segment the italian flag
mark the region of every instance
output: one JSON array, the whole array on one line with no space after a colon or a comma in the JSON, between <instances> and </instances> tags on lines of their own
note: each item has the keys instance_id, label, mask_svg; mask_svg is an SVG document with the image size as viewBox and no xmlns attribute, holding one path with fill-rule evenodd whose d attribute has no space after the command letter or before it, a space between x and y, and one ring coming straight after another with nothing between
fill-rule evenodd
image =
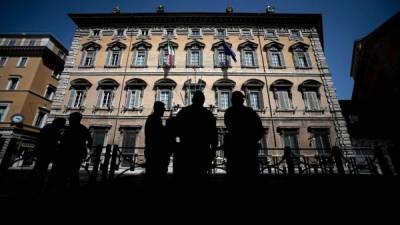
<instances>
[{"instance_id":1,"label":"italian flag","mask_svg":"<svg viewBox=\"0 0 400 225\"><path fill-rule=\"evenodd\" d=\"M167 45L168 51L168 58L167 62L168 66L173 66L174 62L174 58L175 54L174 49L171 45L169 41L168 43L168 47Z\"/></svg>"}]
</instances>

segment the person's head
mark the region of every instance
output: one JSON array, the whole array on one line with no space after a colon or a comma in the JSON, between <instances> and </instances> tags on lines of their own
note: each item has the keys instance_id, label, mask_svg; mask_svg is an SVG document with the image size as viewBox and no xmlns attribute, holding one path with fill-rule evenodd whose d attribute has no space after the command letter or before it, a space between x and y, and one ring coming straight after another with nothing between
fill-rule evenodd
<instances>
[{"instance_id":1,"label":"person's head","mask_svg":"<svg viewBox=\"0 0 400 225\"><path fill-rule=\"evenodd\" d=\"M165 105L164 103L160 101L156 101L154 104L153 108L154 112L154 114L161 117L162 116L163 116L165 109Z\"/></svg>"},{"instance_id":2,"label":"person's head","mask_svg":"<svg viewBox=\"0 0 400 225\"><path fill-rule=\"evenodd\" d=\"M82 118L82 114L78 112L74 112L70 114L69 117L69 125L71 126L75 126L80 124Z\"/></svg>"},{"instance_id":3,"label":"person's head","mask_svg":"<svg viewBox=\"0 0 400 225\"><path fill-rule=\"evenodd\" d=\"M203 105L205 101L205 97L203 93L204 92L199 91L195 91L193 95L192 101L193 105L199 106L203 106Z\"/></svg>"},{"instance_id":4,"label":"person's head","mask_svg":"<svg viewBox=\"0 0 400 225\"><path fill-rule=\"evenodd\" d=\"M245 97L243 93L239 91L234 91L232 94L232 105L235 106L239 106L243 105L245 98Z\"/></svg>"},{"instance_id":5,"label":"person's head","mask_svg":"<svg viewBox=\"0 0 400 225\"><path fill-rule=\"evenodd\" d=\"M64 127L66 123L66 119L64 118L55 118L52 123L57 129L60 129Z\"/></svg>"}]
</instances>

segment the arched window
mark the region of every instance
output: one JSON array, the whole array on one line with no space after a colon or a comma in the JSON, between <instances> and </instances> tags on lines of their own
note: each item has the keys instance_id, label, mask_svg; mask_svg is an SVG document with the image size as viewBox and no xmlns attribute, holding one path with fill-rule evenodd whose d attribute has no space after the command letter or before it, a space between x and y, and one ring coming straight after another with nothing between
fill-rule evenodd
<instances>
[{"instance_id":1,"label":"arched window","mask_svg":"<svg viewBox=\"0 0 400 225\"><path fill-rule=\"evenodd\" d=\"M321 110L320 101L320 94L319 89L321 85L321 83L317 81L313 80L307 80L300 84L299 87L299 91L301 91L304 102L306 112L307 111L319 111Z\"/></svg>"},{"instance_id":2,"label":"arched window","mask_svg":"<svg viewBox=\"0 0 400 225\"><path fill-rule=\"evenodd\" d=\"M173 94L173 90L174 90L176 86L176 82L170 79L166 78L162 79L161 79L155 82L154 87L154 88L156 91L156 101L160 101L164 103L167 110L173 109L172 108Z\"/></svg>"},{"instance_id":3,"label":"arched window","mask_svg":"<svg viewBox=\"0 0 400 225\"><path fill-rule=\"evenodd\" d=\"M115 95L115 93L119 85L115 80L107 78L100 81L99 80L97 91L98 89L98 96L96 106L97 109L105 109L112 110L113 108L113 103Z\"/></svg>"},{"instance_id":4,"label":"arched window","mask_svg":"<svg viewBox=\"0 0 400 225\"><path fill-rule=\"evenodd\" d=\"M141 109L142 107L142 102L144 91L144 90L147 86L147 83L141 79L135 78L126 82L126 87L125 85L126 93L126 97L125 110L133 109Z\"/></svg>"},{"instance_id":5,"label":"arched window","mask_svg":"<svg viewBox=\"0 0 400 225\"><path fill-rule=\"evenodd\" d=\"M309 47L310 46L306 44L301 42L298 42L290 47L290 51L292 51L294 64L295 68L300 69L308 69L312 68L311 60L307 51Z\"/></svg>"},{"instance_id":6,"label":"arched window","mask_svg":"<svg viewBox=\"0 0 400 225\"><path fill-rule=\"evenodd\" d=\"M231 99L232 91L236 84L235 82L229 79L219 79L214 83L213 88L216 92L216 101L218 108L218 110L225 110L231 106Z\"/></svg>"},{"instance_id":7,"label":"arched window","mask_svg":"<svg viewBox=\"0 0 400 225\"><path fill-rule=\"evenodd\" d=\"M262 110L264 106L263 102L262 91L264 84L262 81L255 79L250 79L243 84L242 88L244 91L246 96L247 104L250 107L257 111Z\"/></svg>"},{"instance_id":8,"label":"arched window","mask_svg":"<svg viewBox=\"0 0 400 225\"><path fill-rule=\"evenodd\" d=\"M97 53L100 49L101 47L100 45L92 41L85 44L83 44L82 49L81 59L80 66L83 67L94 67L95 65L95 61Z\"/></svg>"},{"instance_id":9,"label":"arched window","mask_svg":"<svg viewBox=\"0 0 400 225\"><path fill-rule=\"evenodd\" d=\"M184 84L185 96L185 103L187 106L192 104L192 100L194 92L197 91L202 91L202 93L204 89L206 84L205 81L204 81L200 79L196 82L192 81L192 79L188 79Z\"/></svg>"},{"instance_id":10,"label":"arched window","mask_svg":"<svg viewBox=\"0 0 400 225\"><path fill-rule=\"evenodd\" d=\"M214 51L214 67L222 67L222 68L226 67L230 67L231 63L231 58L226 55L224 50L223 41L219 41L219 42L213 44L211 50ZM232 46L232 44L227 42L225 42L230 49Z\"/></svg>"},{"instance_id":11,"label":"arched window","mask_svg":"<svg viewBox=\"0 0 400 225\"><path fill-rule=\"evenodd\" d=\"M241 55L241 66L245 68L254 68L258 67L258 62L256 50L257 50L258 44L255 43L250 41L246 41L238 46L238 50L240 51Z\"/></svg>"},{"instance_id":12,"label":"arched window","mask_svg":"<svg viewBox=\"0 0 400 225\"><path fill-rule=\"evenodd\" d=\"M277 42L272 42L270 43L265 45L263 50L267 52L267 56L268 64L269 68L278 68L280 69L285 68L285 62L284 57L282 51L284 45Z\"/></svg>"},{"instance_id":13,"label":"arched window","mask_svg":"<svg viewBox=\"0 0 400 225\"><path fill-rule=\"evenodd\" d=\"M115 41L107 45L107 56L106 63L105 67L120 67L121 58L122 58L123 51L126 47L126 45L125 44L118 41Z\"/></svg>"},{"instance_id":14,"label":"arched window","mask_svg":"<svg viewBox=\"0 0 400 225\"><path fill-rule=\"evenodd\" d=\"M206 45L198 41L194 41L187 43L185 46L185 50L187 51L186 56L187 56L186 61L186 67L202 67L203 63L203 50L205 46Z\"/></svg>"},{"instance_id":15,"label":"arched window","mask_svg":"<svg viewBox=\"0 0 400 225\"><path fill-rule=\"evenodd\" d=\"M275 100L276 100L277 110L280 111L284 111L293 110L292 97L291 89L293 85L293 83L289 81L281 79L276 81L271 85L271 90L273 91Z\"/></svg>"},{"instance_id":16,"label":"arched window","mask_svg":"<svg viewBox=\"0 0 400 225\"><path fill-rule=\"evenodd\" d=\"M175 65L175 52L178 47L178 44L174 42L167 40L169 41L165 41L159 44L159 46L158 50L160 51L159 60L159 67L174 67Z\"/></svg>"},{"instance_id":17,"label":"arched window","mask_svg":"<svg viewBox=\"0 0 400 225\"><path fill-rule=\"evenodd\" d=\"M145 67L147 66L147 62L149 51L150 50L152 46L151 44L144 41L140 41L132 45L133 56L132 67Z\"/></svg>"},{"instance_id":18,"label":"arched window","mask_svg":"<svg viewBox=\"0 0 400 225\"><path fill-rule=\"evenodd\" d=\"M70 97L68 103L67 108L74 109L80 109L84 107L84 105L88 89L93 85L87 80L82 78L78 79L72 80L70 83Z\"/></svg>"}]
</instances>

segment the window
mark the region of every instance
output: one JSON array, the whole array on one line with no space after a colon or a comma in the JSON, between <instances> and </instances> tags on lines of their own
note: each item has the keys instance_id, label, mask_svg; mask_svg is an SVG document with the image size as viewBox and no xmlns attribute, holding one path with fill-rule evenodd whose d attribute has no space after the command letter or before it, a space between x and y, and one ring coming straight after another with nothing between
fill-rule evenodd
<instances>
[{"instance_id":1,"label":"window","mask_svg":"<svg viewBox=\"0 0 400 225\"><path fill-rule=\"evenodd\" d=\"M201 79L198 80L197 83L195 83L190 79L184 83L185 97L185 105L187 106L192 104L192 99L195 92L196 91L203 91L205 87L206 83Z\"/></svg>"},{"instance_id":2,"label":"window","mask_svg":"<svg viewBox=\"0 0 400 225\"><path fill-rule=\"evenodd\" d=\"M95 63L95 60L97 52L101 47L100 45L94 42L89 42L85 44L84 44L82 48L82 52L81 63L80 62L81 67L94 67Z\"/></svg>"},{"instance_id":3,"label":"window","mask_svg":"<svg viewBox=\"0 0 400 225\"><path fill-rule=\"evenodd\" d=\"M231 80L227 79L220 79L215 82L213 87L216 91L216 101L218 108L218 110L224 110L228 109L231 105L231 97L232 91L235 85L235 82Z\"/></svg>"},{"instance_id":4,"label":"window","mask_svg":"<svg viewBox=\"0 0 400 225\"><path fill-rule=\"evenodd\" d=\"M271 86L271 88L274 93L274 97L276 101L277 109L278 110L283 110L281 111L290 110L294 110L293 107L291 97L291 88L293 84L290 82L286 80L276 80Z\"/></svg>"},{"instance_id":5,"label":"window","mask_svg":"<svg viewBox=\"0 0 400 225\"><path fill-rule=\"evenodd\" d=\"M141 29L140 31L140 35L143 36L148 36L149 34L149 30L147 29Z\"/></svg>"},{"instance_id":6,"label":"window","mask_svg":"<svg viewBox=\"0 0 400 225\"><path fill-rule=\"evenodd\" d=\"M307 50L309 46L305 44L300 42L300 43L295 44L292 46L290 48L293 54L293 59L295 67L295 68L300 69L310 69L312 66L310 58L308 53Z\"/></svg>"},{"instance_id":7,"label":"window","mask_svg":"<svg viewBox=\"0 0 400 225\"><path fill-rule=\"evenodd\" d=\"M224 29L216 29L216 36L219 37L225 37L226 35L226 30Z\"/></svg>"},{"instance_id":8,"label":"window","mask_svg":"<svg viewBox=\"0 0 400 225\"><path fill-rule=\"evenodd\" d=\"M114 42L109 44L107 49L108 53L107 58L106 67L119 67L122 56L123 50L124 49L126 48L126 45L120 42L116 41Z\"/></svg>"},{"instance_id":9,"label":"window","mask_svg":"<svg viewBox=\"0 0 400 225\"><path fill-rule=\"evenodd\" d=\"M110 127L102 125L104 126L98 125L100 126L94 126L90 127L90 131L92 138L93 141L90 150L89 154L92 155L94 152L97 146L102 145L100 146L104 146L109 128ZM94 163L94 158L91 158L90 161L90 165L93 165Z\"/></svg>"},{"instance_id":10,"label":"window","mask_svg":"<svg viewBox=\"0 0 400 225\"><path fill-rule=\"evenodd\" d=\"M178 47L178 44L174 43L176 42L169 41L165 41L161 43L160 42L158 50L160 51L159 63L159 67L174 67L175 63L175 51Z\"/></svg>"},{"instance_id":11,"label":"window","mask_svg":"<svg viewBox=\"0 0 400 225\"><path fill-rule=\"evenodd\" d=\"M0 122L3 122L5 119L7 112L8 108L8 104L6 103L0 103Z\"/></svg>"},{"instance_id":12,"label":"window","mask_svg":"<svg viewBox=\"0 0 400 225\"><path fill-rule=\"evenodd\" d=\"M230 56L228 57L225 53L223 45L223 41L219 41L219 42L213 44L212 47L212 51L214 51L214 67L229 67L231 58ZM226 43L231 49L232 45L230 43L226 42Z\"/></svg>"},{"instance_id":13,"label":"window","mask_svg":"<svg viewBox=\"0 0 400 225\"><path fill-rule=\"evenodd\" d=\"M200 36L201 34L200 29L198 28L194 28L190 29L190 35L193 36Z\"/></svg>"},{"instance_id":14,"label":"window","mask_svg":"<svg viewBox=\"0 0 400 225\"><path fill-rule=\"evenodd\" d=\"M305 111L319 111L321 110L320 101L320 96L319 89L321 85L321 83L317 81L313 80L307 80L303 82L303 83L299 85L299 89L302 93L303 98L305 107Z\"/></svg>"},{"instance_id":15,"label":"window","mask_svg":"<svg viewBox=\"0 0 400 225\"><path fill-rule=\"evenodd\" d=\"M71 81L71 91L69 101L67 107L73 109L80 109L84 107L84 104L86 97L87 90L91 87L91 83L85 79L76 79Z\"/></svg>"},{"instance_id":16,"label":"window","mask_svg":"<svg viewBox=\"0 0 400 225\"><path fill-rule=\"evenodd\" d=\"M240 35L242 36L240 37L248 38L252 36L252 34L251 29L241 29Z\"/></svg>"},{"instance_id":17,"label":"window","mask_svg":"<svg viewBox=\"0 0 400 225\"><path fill-rule=\"evenodd\" d=\"M8 42L8 46L16 46L16 40L9 40Z\"/></svg>"},{"instance_id":18,"label":"window","mask_svg":"<svg viewBox=\"0 0 400 225\"><path fill-rule=\"evenodd\" d=\"M187 61L186 66L189 67L201 67L202 65L202 51L205 46L206 45L202 43L197 41L193 41L185 45L185 50L187 50Z\"/></svg>"},{"instance_id":19,"label":"window","mask_svg":"<svg viewBox=\"0 0 400 225\"><path fill-rule=\"evenodd\" d=\"M262 110L264 106L263 105L262 91L264 84L262 81L255 79L250 79L244 83L242 88L243 90L244 88L247 99L247 106L252 108L253 110L258 111Z\"/></svg>"},{"instance_id":20,"label":"window","mask_svg":"<svg viewBox=\"0 0 400 225\"><path fill-rule=\"evenodd\" d=\"M17 67L26 67L27 61L28 61L28 57L21 57L17 65Z\"/></svg>"},{"instance_id":21,"label":"window","mask_svg":"<svg viewBox=\"0 0 400 225\"><path fill-rule=\"evenodd\" d=\"M155 83L156 95L156 101L160 101L164 103L167 110L171 110L173 104L172 99L173 101L172 90L176 87L176 83L172 80L166 78L164 79L159 80Z\"/></svg>"},{"instance_id":22,"label":"window","mask_svg":"<svg viewBox=\"0 0 400 225\"><path fill-rule=\"evenodd\" d=\"M168 38L176 36L175 35L175 30L173 29L166 29L164 35Z\"/></svg>"},{"instance_id":23,"label":"window","mask_svg":"<svg viewBox=\"0 0 400 225\"><path fill-rule=\"evenodd\" d=\"M7 86L7 90L16 90L19 83L20 78L16 77L12 77L8 79L10 80L9 81Z\"/></svg>"},{"instance_id":24,"label":"window","mask_svg":"<svg viewBox=\"0 0 400 225\"><path fill-rule=\"evenodd\" d=\"M49 100L53 100L53 99L56 89L54 86L49 85L46 90L45 95L44 97Z\"/></svg>"},{"instance_id":25,"label":"window","mask_svg":"<svg viewBox=\"0 0 400 225\"><path fill-rule=\"evenodd\" d=\"M96 107L100 109L106 109L110 110L113 109L113 103L115 95L115 92L119 85L115 80L106 78L100 81L99 80L98 93L98 97Z\"/></svg>"},{"instance_id":26,"label":"window","mask_svg":"<svg viewBox=\"0 0 400 225\"><path fill-rule=\"evenodd\" d=\"M92 30L92 36L95 37L99 37L100 35L100 30L98 29L94 29L96 30Z\"/></svg>"},{"instance_id":27,"label":"window","mask_svg":"<svg viewBox=\"0 0 400 225\"><path fill-rule=\"evenodd\" d=\"M258 45L258 44L248 41L246 41L238 46L238 50L240 50L241 54L241 61L242 67L246 67L250 68L254 67L258 67L257 57L256 52Z\"/></svg>"},{"instance_id":28,"label":"window","mask_svg":"<svg viewBox=\"0 0 400 225\"><path fill-rule=\"evenodd\" d=\"M0 57L0 67L6 66L5 65L7 61L7 57Z\"/></svg>"},{"instance_id":29,"label":"window","mask_svg":"<svg viewBox=\"0 0 400 225\"><path fill-rule=\"evenodd\" d=\"M120 37L124 36L124 29L117 29L116 32L116 36Z\"/></svg>"},{"instance_id":30,"label":"window","mask_svg":"<svg viewBox=\"0 0 400 225\"><path fill-rule=\"evenodd\" d=\"M121 151L122 159L121 166L124 167L129 167L132 165L134 158L136 142L137 136L141 128L137 127L123 127L121 128L122 134L122 146Z\"/></svg>"},{"instance_id":31,"label":"window","mask_svg":"<svg viewBox=\"0 0 400 225\"><path fill-rule=\"evenodd\" d=\"M100 104L100 108L108 108L112 107L113 94L113 90L108 90L106 89L101 91L102 95Z\"/></svg>"},{"instance_id":32,"label":"window","mask_svg":"<svg viewBox=\"0 0 400 225\"><path fill-rule=\"evenodd\" d=\"M292 128L282 129L278 128L278 130L282 138L283 147L290 147L291 150L294 155L297 156L299 155L299 149L298 136L299 130L297 129L290 129Z\"/></svg>"},{"instance_id":33,"label":"window","mask_svg":"<svg viewBox=\"0 0 400 225\"><path fill-rule=\"evenodd\" d=\"M289 37L292 41L292 39L295 40L302 40L302 38L301 31L296 29L291 29L290 31L290 35Z\"/></svg>"},{"instance_id":34,"label":"window","mask_svg":"<svg viewBox=\"0 0 400 225\"><path fill-rule=\"evenodd\" d=\"M312 144L317 151L319 155L324 155L329 154L330 148L331 147L330 142L329 133L329 129L321 128L310 128Z\"/></svg>"},{"instance_id":35,"label":"window","mask_svg":"<svg viewBox=\"0 0 400 225\"><path fill-rule=\"evenodd\" d=\"M140 89L129 89L127 92L128 95L127 100L127 108L130 109L139 109L141 105L142 94L142 90Z\"/></svg>"},{"instance_id":36,"label":"window","mask_svg":"<svg viewBox=\"0 0 400 225\"><path fill-rule=\"evenodd\" d=\"M272 29L268 29L266 30L265 31L265 37L268 38L277 38L276 30Z\"/></svg>"},{"instance_id":37,"label":"window","mask_svg":"<svg viewBox=\"0 0 400 225\"><path fill-rule=\"evenodd\" d=\"M37 113L36 119L34 125L34 126L38 128L42 128L45 124L47 118L48 112L43 110L39 109Z\"/></svg>"},{"instance_id":38,"label":"window","mask_svg":"<svg viewBox=\"0 0 400 225\"><path fill-rule=\"evenodd\" d=\"M146 42L142 41L141 41L134 44L133 44L132 48L134 57L133 58L132 67L146 67L147 65L147 61L148 53L152 45Z\"/></svg>"},{"instance_id":39,"label":"window","mask_svg":"<svg viewBox=\"0 0 400 225\"><path fill-rule=\"evenodd\" d=\"M283 46L284 45L277 42L272 42L264 46L264 49L267 53L268 66L271 68L285 68L285 63L283 54L282 52Z\"/></svg>"},{"instance_id":40,"label":"window","mask_svg":"<svg viewBox=\"0 0 400 225\"><path fill-rule=\"evenodd\" d=\"M28 45L29 46L35 46L36 44L36 40L29 40Z\"/></svg>"}]
</instances>

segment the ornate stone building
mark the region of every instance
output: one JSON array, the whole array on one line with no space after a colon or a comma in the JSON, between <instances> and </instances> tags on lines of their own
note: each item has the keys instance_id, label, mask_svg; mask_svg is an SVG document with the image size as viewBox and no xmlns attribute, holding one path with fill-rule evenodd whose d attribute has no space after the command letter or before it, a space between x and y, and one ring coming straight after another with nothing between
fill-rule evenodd
<instances>
[{"instance_id":1,"label":"ornate stone building","mask_svg":"<svg viewBox=\"0 0 400 225\"><path fill-rule=\"evenodd\" d=\"M35 144L35 140L40 129L46 123L46 119L51 110L51 106L65 61L67 50L63 45L52 36L47 34L0 34L0 164L5 156L9 159L16 155L23 156L24 160L17 162L22 165L32 165L32 151ZM6 149L11 149L7 153Z\"/></svg>"},{"instance_id":2,"label":"ornate stone building","mask_svg":"<svg viewBox=\"0 0 400 225\"><path fill-rule=\"evenodd\" d=\"M318 14L277 14L269 12L263 13L234 13L229 10L225 13L166 13L161 10L154 13L69 14L77 26L70 51L52 107L51 118L67 116L70 112L79 111L83 114L83 123L90 128L94 138L94 144L114 144L125 147L125 152L143 155L144 139L144 124L147 117L151 112L154 101L159 100L164 102L169 110L165 116L173 115L183 106L190 104L193 90L202 90L206 97L206 105L216 116L222 142L224 127L223 117L225 111L230 105L230 96L233 90L242 90L247 95L247 105L252 107L259 113L266 132L261 145L270 148L281 148L286 145L296 148L317 148L321 150L332 145L347 147L351 145L324 54L323 45L322 17ZM223 41L229 46L236 55L236 62L224 54Z\"/></svg>"}]
</instances>

